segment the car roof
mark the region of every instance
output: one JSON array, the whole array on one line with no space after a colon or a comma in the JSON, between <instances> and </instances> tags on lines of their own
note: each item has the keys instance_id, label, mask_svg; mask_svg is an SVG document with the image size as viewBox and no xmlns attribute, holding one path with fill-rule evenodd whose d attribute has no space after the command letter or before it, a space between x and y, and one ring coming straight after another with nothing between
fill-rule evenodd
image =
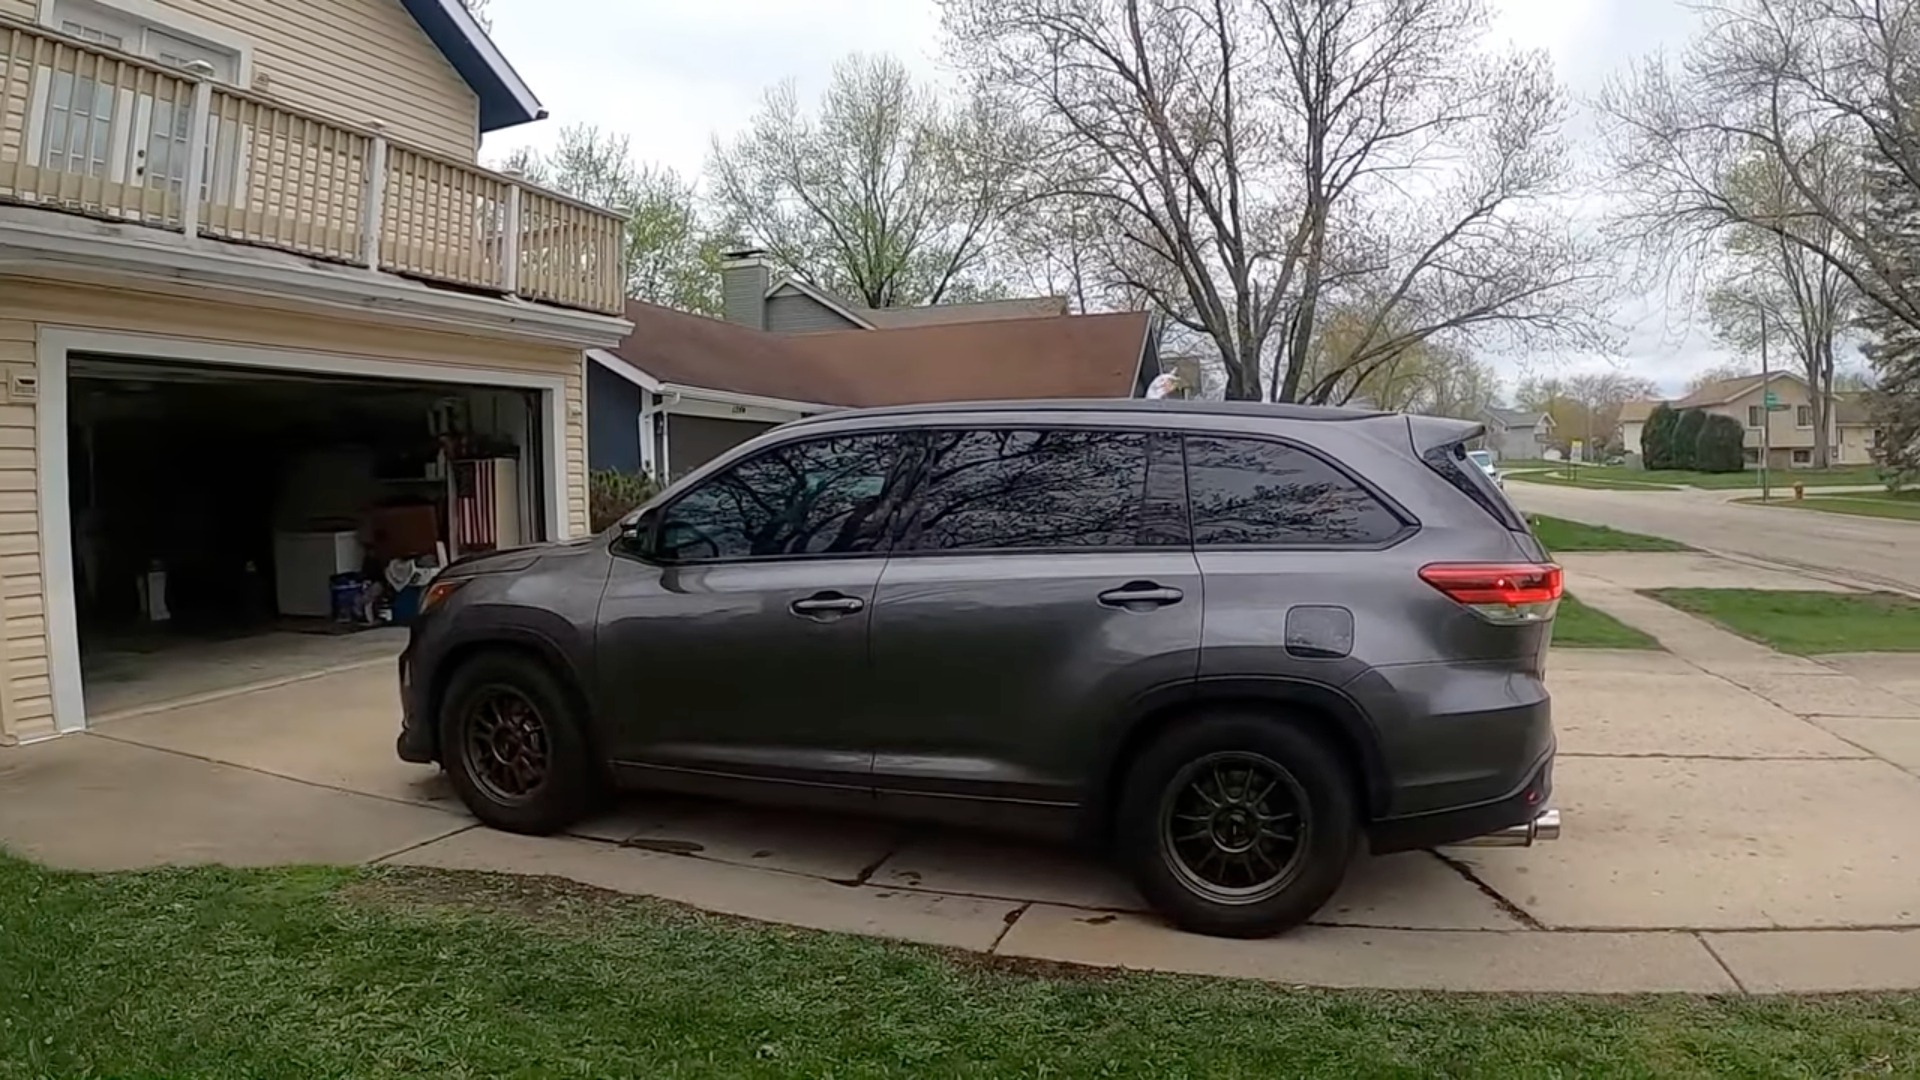
<instances>
[{"instance_id":1,"label":"car roof","mask_svg":"<svg viewBox=\"0 0 1920 1080\"><path fill-rule=\"evenodd\" d=\"M1051 400L995 400L935 403L832 411L794 422L791 426L837 421L892 418L930 420L948 416L987 416L1106 415L1209 416L1325 422L1364 420L1395 415L1387 412L1338 407L1244 401L1207 401L1164 399L1055 399Z\"/></svg>"}]
</instances>

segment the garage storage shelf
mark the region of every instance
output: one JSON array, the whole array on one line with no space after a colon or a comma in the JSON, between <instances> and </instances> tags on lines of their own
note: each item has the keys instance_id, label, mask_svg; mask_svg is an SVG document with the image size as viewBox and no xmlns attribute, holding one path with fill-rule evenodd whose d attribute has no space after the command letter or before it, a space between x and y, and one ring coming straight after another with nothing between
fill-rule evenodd
<instances>
[{"instance_id":1,"label":"garage storage shelf","mask_svg":"<svg viewBox=\"0 0 1920 1080\"><path fill-rule=\"evenodd\" d=\"M40 28L0 27L0 200L285 251L565 307L614 314L622 312L625 283L622 216L527 182L387 139L378 128L359 128L300 112L186 70L167 67Z\"/></svg>"}]
</instances>

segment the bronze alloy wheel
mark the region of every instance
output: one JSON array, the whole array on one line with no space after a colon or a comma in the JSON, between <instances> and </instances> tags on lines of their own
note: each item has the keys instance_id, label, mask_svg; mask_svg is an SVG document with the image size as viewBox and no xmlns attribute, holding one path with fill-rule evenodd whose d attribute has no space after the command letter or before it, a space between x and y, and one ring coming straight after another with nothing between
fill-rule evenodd
<instances>
[{"instance_id":1,"label":"bronze alloy wheel","mask_svg":"<svg viewBox=\"0 0 1920 1080\"><path fill-rule=\"evenodd\" d=\"M1290 772L1263 754L1240 751L1210 753L1183 766L1165 790L1161 808L1161 855L1186 888L1210 901L1230 905L1256 904L1277 894L1296 878L1304 865L1312 823L1306 792Z\"/></svg>"},{"instance_id":2,"label":"bronze alloy wheel","mask_svg":"<svg viewBox=\"0 0 1920 1080\"><path fill-rule=\"evenodd\" d=\"M552 742L546 722L527 696L509 686L487 686L472 698L465 721L463 742L466 768L476 785L491 799L510 805L527 802L548 782L552 768Z\"/></svg>"}]
</instances>

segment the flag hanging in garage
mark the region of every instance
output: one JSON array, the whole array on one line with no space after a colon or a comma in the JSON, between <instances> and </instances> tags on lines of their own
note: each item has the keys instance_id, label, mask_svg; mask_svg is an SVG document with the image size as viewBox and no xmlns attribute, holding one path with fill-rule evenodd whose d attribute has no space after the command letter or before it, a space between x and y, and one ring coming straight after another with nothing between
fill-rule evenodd
<instances>
[{"instance_id":1,"label":"flag hanging in garage","mask_svg":"<svg viewBox=\"0 0 1920 1080\"><path fill-rule=\"evenodd\" d=\"M496 485L496 462L492 460L454 462L455 502L455 531L456 551L463 552L494 549L497 544L497 508L494 504Z\"/></svg>"}]
</instances>

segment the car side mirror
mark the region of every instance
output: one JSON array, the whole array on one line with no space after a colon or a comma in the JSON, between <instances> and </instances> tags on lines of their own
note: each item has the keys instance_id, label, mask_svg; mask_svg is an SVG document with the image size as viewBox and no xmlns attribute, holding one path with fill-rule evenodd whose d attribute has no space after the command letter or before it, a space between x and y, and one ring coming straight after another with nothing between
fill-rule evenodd
<instances>
[{"instance_id":1,"label":"car side mirror","mask_svg":"<svg viewBox=\"0 0 1920 1080\"><path fill-rule=\"evenodd\" d=\"M634 555L645 558L653 555L653 542L656 531L657 515L654 511L650 510L639 514L622 522L620 528L620 545Z\"/></svg>"}]
</instances>

